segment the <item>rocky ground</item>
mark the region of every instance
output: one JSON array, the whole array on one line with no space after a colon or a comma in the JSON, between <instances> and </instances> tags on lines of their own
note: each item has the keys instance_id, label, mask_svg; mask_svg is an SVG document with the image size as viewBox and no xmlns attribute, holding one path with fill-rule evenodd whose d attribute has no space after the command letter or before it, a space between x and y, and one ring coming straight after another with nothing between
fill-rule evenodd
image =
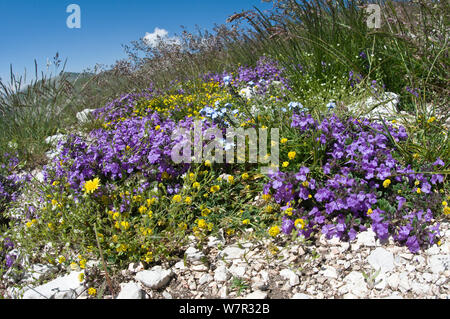
<instances>
[{"instance_id":1,"label":"rocky ground","mask_svg":"<svg viewBox=\"0 0 450 319\"><path fill-rule=\"evenodd\" d=\"M121 272L120 292L114 296L106 295L102 298L135 299L214 299L218 298L227 299L243 298L248 299L301 299L408 298L449 299L450 253L450 223L444 223L442 228L445 241L439 246L436 245L418 254L410 254L406 247L395 246L392 242L384 243L375 240L374 233L370 230L359 234L354 242L341 242L335 239L327 240L322 236L313 244L300 243L287 245L279 240L269 239L260 241L227 243L217 237L209 237L208 242L201 249L193 236L185 252L184 259L172 264L165 264L144 270L142 265L132 264ZM54 267L42 265L34 265L34 271L24 275L20 281L24 288L6 288L7 297L13 298L36 299L46 298L83 299L88 297L86 285L79 280L79 271L70 272L39 286L24 284L54 271ZM86 270L98 262L90 261Z\"/></svg>"}]
</instances>

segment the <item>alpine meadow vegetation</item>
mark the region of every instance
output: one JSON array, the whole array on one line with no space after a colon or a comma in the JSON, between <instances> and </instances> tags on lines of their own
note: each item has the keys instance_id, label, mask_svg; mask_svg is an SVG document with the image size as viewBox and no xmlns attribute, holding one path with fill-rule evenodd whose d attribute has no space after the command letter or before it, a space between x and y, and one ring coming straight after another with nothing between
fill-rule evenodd
<instances>
[{"instance_id":1,"label":"alpine meadow vegetation","mask_svg":"<svg viewBox=\"0 0 450 319\"><path fill-rule=\"evenodd\" d=\"M252 236L290 242L313 242L322 235L352 242L360 231L372 229L380 241L392 240L415 253L443 241L438 225L450 216L450 193L448 176L450 169L448 86L448 2L425 0L406 2L384 1L380 4L383 15L381 29L367 27L364 1L276 0L270 13L254 10L235 14L211 32L198 30L195 34L185 31L177 42L161 42L150 48L142 39L124 46L129 58L109 67L99 67L77 75L65 72L58 55L54 60L56 76L39 78L23 89L22 80L11 72L10 83L0 82L0 275L15 267L18 247L33 262L85 270L87 261L103 259L108 272L114 274L133 262L141 262L147 267L169 260L179 260L190 235L205 243L207 236L223 231L228 241L253 231ZM196 120L202 123L202 136L207 136L210 129L279 129L279 168L267 175L261 173L262 161L181 163L171 160L172 150L179 141L172 133L179 128L192 129ZM76 113L92 108L91 119L80 124ZM54 146L46 138L57 134L64 136ZM394 113L378 111L389 104L393 105ZM92 299L97 293L98 285L88 290ZM42 171L42 179L36 178L36 171Z\"/></svg>"}]
</instances>

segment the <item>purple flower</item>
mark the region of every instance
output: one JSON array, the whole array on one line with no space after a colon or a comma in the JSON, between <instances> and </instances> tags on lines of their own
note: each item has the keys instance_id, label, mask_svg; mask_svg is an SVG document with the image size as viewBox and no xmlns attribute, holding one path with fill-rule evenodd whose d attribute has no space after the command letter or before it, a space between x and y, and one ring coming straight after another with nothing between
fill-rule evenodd
<instances>
[{"instance_id":1,"label":"purple flower","mask_svg":"<svg viewBox=\"0 0 450 319\"><path fill-rule=\"evenodd\" d=\"M7 254L6 257L5 263L7 268L10 268L14 263L16 259L16 255L12 254Z\"/></svg>"},{"instance_id":2,"label":"purple flower","mask_svg":"<svg viewBox=\"0 0 450 319\"><path fill-rule=\"evenodd\" d=\"M396 199L398 201L398 205L397 210L400 211L406 201L406 199L400 196L397 196Z\"/></svg>"},{"instance_id":3,"label":"purple flower","mask_svg":"<svg viewBox=\"0 0 450 319\"><path fill-rule=\"evenodd\" d=\"M433 166L444 166L445 164L440 158L436 158L438 159L433 163Z\"/></svg>"},{"instance_id":4,"label":"purple flower","mask_svg":"<svg viewBox=\"0 0 450 319\"><path fill-rule=\"evenodd\" d=\"M373 224L372 228L377 235L381 240L386 240L389 236L388 227L389 229L389 224L387 223L376 223L374 224Z\"/></svg>"},{"instance_id":5,"label":"purple flower","mask_svg":"<svg viewBox=\"0 0 450 319\"><path fill-rule=\"evenodd\" d=\"M444 175L437 174L433 174L430 181L431 181L432 184L435 185L438 183L442 183L444 179L443 176Z\"/></svg>"},{"instance_id":6,"label":"purple flower","mask_svg":"<svg viewBox=\"0 0 450 319\"><path fill-rule=\"evenodd\" d=\"M431 192L431 186L428 182L424 182L422 185L421 190L423 193L428 194Z\"/></svg>"},{"instance_id":7,"label":"purple flower","mask_svg":"<svg viewBox=\"0 0 450 319\"><path fill-rule=\"evenodd\" d=\"M318 190L314 197L318 202L326 201L327 200L333 197L333 193L326 188L322 188Z\"/></svg>"},{"instance_id":8,"label":"purple flower","mask_svg":"<svg viewBox=\"0 0 450 319\"><path fill-rule=\"evenodd\" d=\"M335 232L335 226L330 224L329 224L322 226L322 232L327 238L331 238Z\"/></svg>"},{"instance_id":9,"label":"purple flower","mask_svg":"<svg viewBox=\"0 0 450 319\"><path fill-rule=\"evenodd\" d=\"M348 233L349 239L351 241L355 240L357 235L357 231L353 228L351 228Z\"/></svg>"},{"instance_id":10,"label":"purple flower","mask_svg":"<svg viewBox=\"0 0 450 319\"><path fill-rule=\"evenodd\" d=\"M410 236L406 242L406 244L409 250L413 253L417 253L419 251L420 247L419 243L416 237L417 236Z\"/></svg>"},{"instance_id":11,"label":"purple flower","mask_svg":"<svg viewBox=\"0 0 450 319\"><path fill-rule=\"evenodd\" d=\"M283 232L288 235L291 233L294 228L294 221L293 221L289 219L284 216L283 219L282 223L282 227L281 227Z\"/></svg>"},{"instance_id":12,"label":"purple flower","mask_svg":"<svg viewBox=\"0 0 450 319\"><path fill-rule=\"evenodd\" d=\"M303 182L307 180L307 175L310 171L308 167L301 167L299 171L295 176L296 179Z\"/></svg>"},{"instance_id":13,"label":"purple flower","mask_svg":"<svg viewBox=\"0 0 450 319\"><path fill-rule=\"evenodd\" d=\"M411 227L409 226L401 226L398 233L398 238L396 238L400 241L406 240L406 237L407 239L410 233L411 229Z\"/></svg>"}]
</instances>

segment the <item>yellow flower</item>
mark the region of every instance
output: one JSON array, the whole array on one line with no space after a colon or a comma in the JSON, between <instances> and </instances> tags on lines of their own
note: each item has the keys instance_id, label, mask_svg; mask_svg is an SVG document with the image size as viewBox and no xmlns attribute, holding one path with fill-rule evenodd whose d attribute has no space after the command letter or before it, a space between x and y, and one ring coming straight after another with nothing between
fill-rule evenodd
<instances>
[{"instance_id":1,"label":"yellow flower","mask_svg":"<svg viewBox=\"0 0 450 319\"><path fill-rule=\"evenodd\" d=\"M386 179L383 183L383 187L385 188L389 187L390 183L391 185L391 180L390 179Z\"/></svg>"},{"instance_id":2,"label":"yellow flower","mask_svg":"<svg viewBox=\"0 0 450 319\"><path fill-rule=\"evenodd\" d=\"M194 184L193 182L193 186L192 184L193 188L195 188L199 189L200 187L200 183L196 182Z\"/></svg>"},{"instance_id":3,"label":"yellow flower","mask_svg":"<svg viewBox=\"0 0 450 319\"><path fill-rule=\"evenodd\" d=\"M190 198L189 196L185 198L185 203L189 205L190 203L191 205L192 201L191 196Z\"/></svg>"},{"instance_id":4,"label":"yellow flower","mask_svg":"<svg viewBox=\"0 0 450 319\"><path fill-rule=\"evenodd\" d=\"M195 174L191 172L189 175L189 179L191 180L195 180Z\"/></svg>"},{"instance_id":5,"label":"yellow flower","mask_svg":"<svg viewBox=\"0 0 450 319\"><path fill-rule=\"evenodd\" d=\"M160 130L161 126L159 125L158 124L155 128L155 130Z\"/></svg>"},{"instance_id":6,"label":"yellow flower","mask_svg":"<svg viewBox=\"0 0 450 319\"><path fill-rule=\"evenodd\" d=\"M149 263L153 261L153 253L151 252L147 252L143 259L145 259L143 260L147 263Z\"/></svg>"},{"instance_id":7,"label":"yellow flower","mask_svg":"<svg viewBox=\"0 0 450 319\"><path fill-rule=\"evenodd\" d=\"M416 192L419 194L421 194L421 188L417 188Z\"/></svg>"},{"instance_id":8,"label":"yellow flower","mask_svg":"<svg viewBox=\"0 0 450 319\"><path fill-rule=\"evenodd\" d=\"M78 279L81 283L84 279L84 273L80 273L78 276Z\"/></svg>"},{"instance_id":9,"label":"yellow flower","mask_svg":"<svg viewBox=\"0 0 450 319\"><path fill-rule=\"evenodd\" d=\"M147 199L147 206L151 206L152 205L156 202L156 198L154 197L150 199Z\"/></svg>"},{"instance_id":10,"label":"yellow flower","mask_svg":"<svg viewBox=\"0 0 450 319\"><path fill-rule=\"evenodd\" d=\"M112 215L113 220L115 220L119 219L120 215L120 213L116 212Z\"/></svg>"},{"instance_id":11,"label":"yellow flower","mask_svg":"<svg viewBox=\"0 0 450 319\"><path fill-rule=\"evenodd\" d=\"M269 206L266 206L265 210L267 213L271 213L273 211L273 207L271 205L267 205Z\"/></svg>"},{"instance_id":12,"label":"yellow flower","mask_svg":"<svg viewBox=\"0 0 450 319\"><path fill-rule=\"evenodd\" d=\"M60 256L58 259L58 263L62 264L63 263L67 260L66 259L64 256Z\"/></svg>"},{"instance_id":13,"label":"yellow flower","mask_svg":"<svg viewBox=\"0 0 450 319\"><path fill-rule=\"evenodd\" d=\"M413 154L413 158L415 159L419 158L419 154L418 153L414 153L416 154Z\"/></svg>"},{"instance_id":14,"label":"yellow flower","mask_svg":"<svg viewBox=\"0 0 450 319\"><path fill-rule=\"evenodd\" d=\"M250 224L250 219L246 219L242 221L242 224L246 225Z\"/></svg>"},{"instance_id":15,"label":"yellow flower","mask_svg":"<svg viewBox=\"0 0 450 319\"><path fill-rule=\"evenodd\" d=\"M58 204L57 200L53 199L51 202L53 206L57 206Z\"/></svg>"},{"instance_id":16,"label":"yellow flower","mask_svg":"<svg viewBox=\"0 0 450 319\"><path fill-rule=\"evenodd\" d=\"M205 166L210 167L211 165L211 161L210 160L206 160L204 164Z\"/></svg>"},{"instance_id":17,"label":"yellow flower","mask_svg":"<svg viewBox=\"0 0 450 319\"><path fill-rule=\"evenodd\" d=\"M301 219L296 219L298 220L295 220L294 224L297 229L299 227L297 227L300 223L300 229L304 229L306 225L306 224L305 220Z\"/></svg>"},{"instance_id":18,"label":"yellow flower","mask_svg":"<svg viewBox=\"0 0 450 319\"><path fill-rule=\"evenodd\" d=\"M204 219L199 219L197 223L199 228L206 228L206 223Z\"/></svg>"},{"instance_id":19,"label":"yellow flower","mask_svg":"<svg viewBox=\"0 0 450 319\"><path fill-rule=\"evenodd\" d=\"M161 178L164 179L168 179L170 176L167 172L163 172L161 175Z\"/></svg>"},{"instance_id":20,"label":"yellow flower","mask_svg":"<svg viewBox=\"0 0 450 319\"><path fill-rule=\"evenodd\" d=\"M280 232L280 228L278 226L274 226L270 228L269 231L269 235L273 237L276 237Z\"/></svg>"},{"instance_id":21,"label":"yellow flower","mask_svg":"<svg viewBox=\"0 0 450 319\"><path fill-rule=\"evenodd\" d=\"M220 186L219 185L215 185L210 188L210 192L213 193L218 192L220 190Z\"/></svg>"},{"instance_id":22,"label":"yellow flower","mask_svg":"<svg viewBox=\"0 0 450 319\"><path fill-rule=\"evenodd\" d=\"M209 210L211 209L205 208L201 211L201 215L204 216L210 215L208 214L212 211Z\"/></svg>"},{"instance_id":23,"label":"yellow flower","mask_svg":"<svg viewBox=\"0 0 450 319\"><path fill-rule=\"evenodd\" d=\"M234 177L230 175L229 177L228 175L228 182L231 184L235 183L234 182Z\"/></svg>"},{"instance_id":24,"label":"yellow flower","mask_svg":"<svg viewBox=\"0 0 450 319\"><path fill-rule=\"evenodd\" d=\"M305 188L309 186L309 182L308 181L304 181L302 184Z\"/></svg>"},{"instance_id":25,"label":"yellow flower","mask_svg":"<svg viewBox=\"0 0 450 319\"><path fill-rule=\"evenodd\" d=\"M241 176L241 177L243 180L247 180L249 178L249 174L247 173L243 173Z\"/></svg>"},{"instance_id":26,"label":"yellow flower","mask_svg":"<svg viewBox=\"0 0 450 319\"><path fill-rule=\"evenodd\" d=\"M183 222L179 224L178 227L182 230L186 230L187 228L187 224Z\"/></svg>"},{"instance_id":27,"label":"yellow flower","mask_svg":"<svg viewBox=\"0 0 450 319\"><path fill-rule=\"evenodd\" d=\"M288 153L288 157L291 161L292 160L295 158L296 154L296 152L294 151L292 151Z\"/></svg>"},{"instance_id":28,"label":"yellow flower","mask_svg":"<svg viewBox=\"0 0 450 319\"><path fill-rule=\"evenodd\" d=\"M417 186L421 183L419 182L421 181L415 180L415 184L414 182L415 186Z\"/></svg>"},{"instance_id":29,"label":"yellow flower","mask_svg":"<svg viewBox=\"0 0 450 319\"><path fill-rule=\"evenodd\" d=\"M289 162L286 161L282 163L282 167L284 167L284 168L288 166L289 166Z\"/></svg>"},{"instance_id":30,"label":"yellow flower","mask_svg":"<svg viewBox=\"0 0 450 319\"><path fill-rule=\"evenodd\" d=\"M95 296L97 294L97 290L96 289L91 287L91 288L88 289L88 294L91 296Z\"/></svg>"},{"instance_id":31,"label":"yellow flower","mask_svg":"<svg viewBox=\"0 0 450 319\"><path fill-rule=\"evenodd\" d=\"M54 226L53 223L48 223L48 225L47 225L50 230L54 230Z\"/></svg>"},{"instance_id":32,"label":"yellow flower","mask_svg":"<svg viewBox=\"0 0 450 319\"><path fill-rule=\"evenodd\" d=\"M86 268L86 264L87 260L85 259L81 259L79 262L79 263L81 269L85 269Z\"/></svg>"},{"instance_id":33,"label":"yellow flower","mask_svg":"<svg viewBox=\"0 0 450 319\"><path fill-rule=\"evenodd\" d=\"M130 226L129 222L125 221L123 221L122 220L121 225L124 230L128 230L130 227Z\"/></svg>"},{"instance_id":34,"label":"yellow flower","mask_svg":"<svg viewBox=\"0 0 450 319\"><path fill-rule=\"evenodd\" d=\"M127 246L123 244L120 245L120 246L116 248L116 251L120 253L121 252L126 252L127 248Z\"/></svg>"},{"instance_id":35,"label":"yellow flower","mask_svg":"<svg viewBox=\"0 0 450 319\"><path fill-rule=\"evenodd\" d=\"M147 207L143 206L140 206L138 210L140 214L143 214L147 212Z\"/></svg>"},{"instance_id":36,"label":"yellow flower","mask_svg":"<svg viewBox=\"0 0 450 319\"><path fill-rule=\"evenodd\" d=\"M227 235L231 235L234 234L235 230L233 229L227 229L226 231Z\"/></svg>"},{"instance_id":37,"label":"yellow flower","mask_svg":"<svg viewBox=\"0 0 450 319\"><path fill-rule=\"evenodd\" d=\"M174 195L173 197L173 201L179 203L181 202L182 198L180 195Z\"/></svg>"},{"instance_id":38,"label":"yellow flower","mask_svg":"<svg viewBox=\"0 0 450 319\"><path fill-rule=\"evenodd\" d=\"M426 122L430 123L434 122L436 119L436 117L432 117Z\"/></svg>"},{"instance_id":39,"label":"yellow flower","mask_svg":"<svg viewBox=\"0 0 450 319\"><path fill-rule=\"evenodd\" d=\"M448 203L445 201L443 201L442 204L442 206L448 206Z\"/></svg>"},{"instance_id":40,"label":"yellow flower","mask_svg":"<svg viewBox=\"0 0 450 319\"><path fill-rule=\"evenodd\" d=\"M73 261L70 265L70 268L73 270L77 270L78 268L78 264L74 262Z\"/></svg>"},{"instance_id":41,"label":"yellow flower","mask_svg":"<svg viewBox=\"0 0 450 319\"><path fill-rule=\"evenodd\" d=\"M142 234L143 235L145 236L150 235L152 234L152 230L148 228L142 227L139 228L139 229Z\"/></svg>"},{"instance_id":42,"label":"yellow flower","mask_svg":"<svg viewBox=\"0 0 450 319\"><path fill-rule=\"evenodd\" d=\"M443 210L444 215L446 215L446 216L450 214L450 207L449 206L445 206Z\"/></svg>"},{"instance_id":43,"label":"yellow flower","mask_svg":"<svg viewBox=\"0 0 450 319\"><path fill-rule=\"evenodd\" d=\"M290 207L285 210L285 211L288 216L292 216L293 212L293 208L291 207Z\"/></svg>"},{"instance_id":44,"label":"yellow flower","mask_svg":"<svg viewBox=\"0 0 450 319\"><path fill-rule=\"evenodd\" d=\"M86 194L92 193L99 188L100 184L100 182L99 178L95 178L94 180L88 181L84 184L84 190Z\"/></svg>"},{"instance_id":45,"label":"yellow flower","mask_svg":"<svg viewBox=\"0 0 450 319\"><path fill-rule=\"evenodd\" d=\"M263 194L262 197L265 201L269 201L271 199L271 195L269 194Z\"/></svg>"},{"instance_id":46,"label":"yellow flower","mask_svg":"<svg viewBox=\"0 0 450 319\"><path fill-rule=\"evenodd\" d=\"M373 212L373 211L370 207L367 212L367 215L371 215Z\"/></svg>"},{"instance_id":47,"label":"yellow flower","mask_svg":"<svg viewBox=\"0 0 450 319\"><path fill-rule=\"evenodd\" d=\"M282 138L281 141L282 145L283 144L287 143L288 139L286 138Z\"/></svg>"}]
</instances>

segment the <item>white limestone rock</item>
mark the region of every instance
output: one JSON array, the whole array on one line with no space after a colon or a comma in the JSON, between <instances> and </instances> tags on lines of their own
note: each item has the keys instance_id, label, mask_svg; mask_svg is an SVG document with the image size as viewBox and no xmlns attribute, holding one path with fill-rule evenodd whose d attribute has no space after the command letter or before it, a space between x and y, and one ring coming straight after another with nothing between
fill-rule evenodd
<instances>
[{"instance_id":1,"label":"white limestone rock","mask_svg":"<svg viewBox=\"0 0 450 319\"><path fill-rule=\"evenodd\" d=\"M383 248L379 247L374 250L369 256L367 260L368 260L369 264L376 270L382 269L381 270L381 272L388 272L393 270L394 268L394 257L392 253Z\"/></svg>"},{"instance_id":2,"label":"white limestone rock","mask_svg":"<svg viewBox=\"0 0 450 319\"><path fill-rule=\"evenodd\" d=\"M117 299L143 299L143 291L138 283L134 282L130 282L128 283L122 283L120 284L121 290L118 296L117 295Z\"/></svg>"},{"instance_id":3,"label":"white limestone rock","mask_svg":"<svg viewBox=\"0 0 450 319\"><path fill-rule=\"evenodd\" d=\"M72 272L67 275L57 278L43 285L29 289L23 294L23 299L74 299L79 296L84 289L82 284L79 279L79 277L82 272Z\"/></svg>"},{"instance_id":4,"label":"white limestone rock","mask_svg":"<svg viewBox=\"0 0 450 319\"><path fill-rule=\"evenodd\" d=\"M144 285L149 288L154 289L158 289L163 287L169 282L171 277L173 273L170 269L168 270L164 269L160 266L156 266L149 270L145 270L140 272L136 274L135 278Z\"/></svg>"}]
</instances>

